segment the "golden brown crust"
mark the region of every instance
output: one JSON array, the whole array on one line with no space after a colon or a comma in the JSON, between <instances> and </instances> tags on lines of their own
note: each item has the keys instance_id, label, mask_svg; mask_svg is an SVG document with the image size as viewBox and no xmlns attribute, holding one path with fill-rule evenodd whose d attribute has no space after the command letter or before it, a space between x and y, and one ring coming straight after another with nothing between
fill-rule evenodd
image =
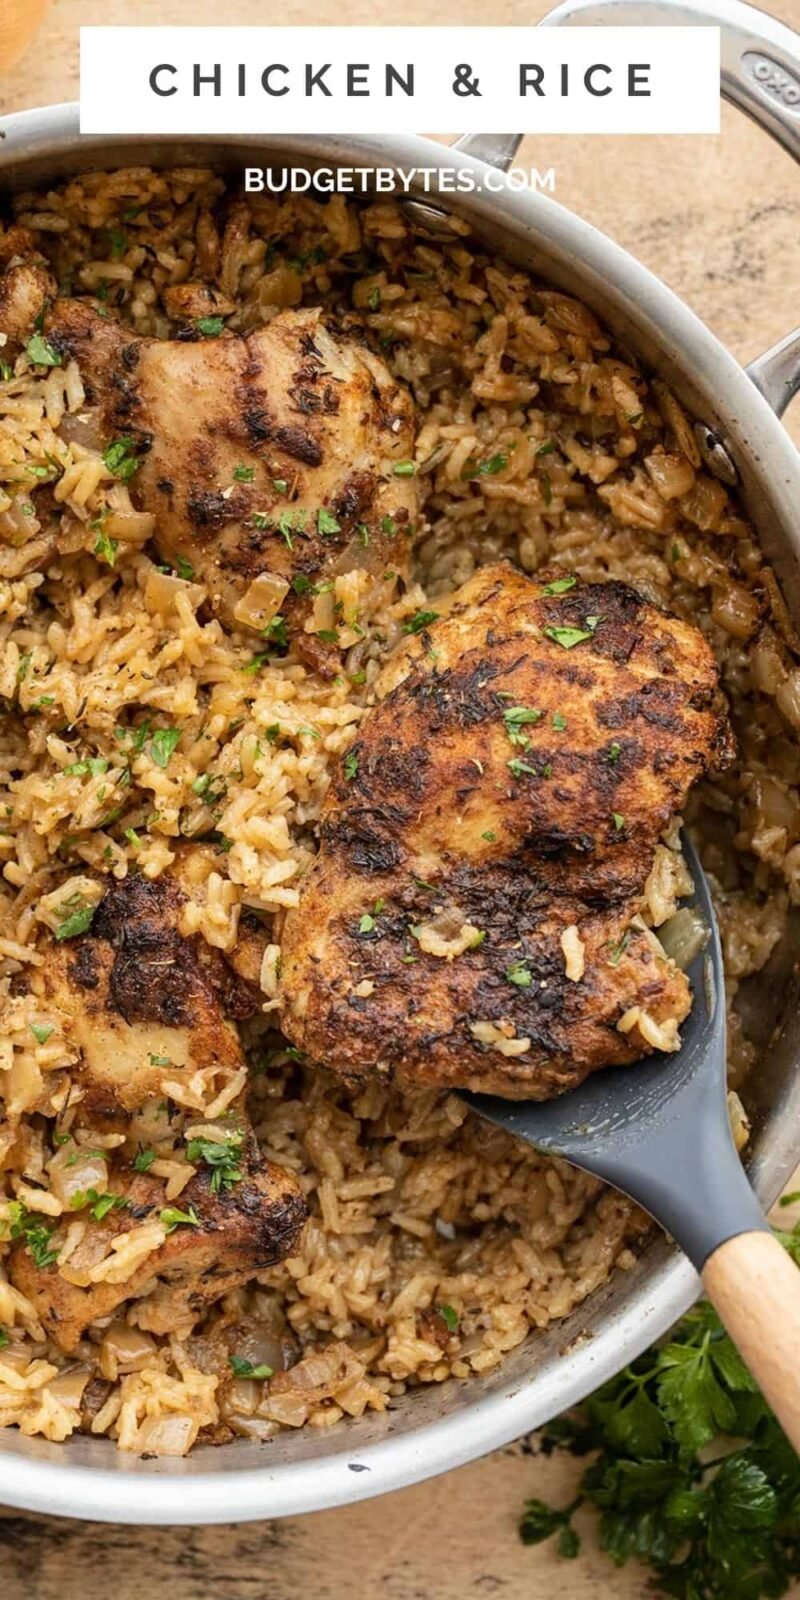
<instances>
[{"instance_id":1,"label":"golden brown crust","mask_svg":"<svg viewBox=\"0 0 800 1600\"><path fill-rule=\"evenodd\" d=\"M244 1078L245 1058L230 1014L250 986L198 938L184 939L177 927L187 896L176 880L167 874L153 881L134 875L110 884L95 911L91 931L49 951L42 979L46 997L64 1018L65 1034L79 1057L71 1073L76 1092L71 1102L84 1150L98 1132L126 1135L119 1156L109 1154L109 1189L125 1201L97 1220L90 1210L68 1211L58 1222L48 1249L60 1251L68 1223L79 1216L88 1223L80 1248L92 1265L101 1259L114 1236L159 1217L166 1204L163 1178L129 1165L136 1142L130 1131L137 1114L187 1089L198 1072L220 1073L220 1085ZM8 1265L12 1281L33 1301L46 1329L63 1349L72 1353L87 1327L129 1301L141 1301L135 1312L139 1325L159 1334L189 1325L211 1303L294 1249L307 1213L295 1176L261 1157L247 1118L244 1089L239 1090L219 1131L225 1139L235 1138L237 1180L214 1186L214 1170L202 1164L175 1202L180 1212L197 1214L197 1224L179 1224L125 1281L77 1284L68 1277L76 1258L70 1256L65 1277L54 1264L37 1266L24 1239L15 1246ZM176 1105L168 1120L166 1158L182 1154L186 1116Z\"/></svg>"},{"instance_id":2,"label":"golden brown crust","mask_svg":"<svg viewBox=\"0 0 800 1600\"><path fill-rule=\"evenodd\" d=\"M212 603L228 623L250 626L235 610L254 579L265 572L298 584L280 608L289 620L307 616L309 587L358 566L380 576L387 566L405 572L418 499L414 476L394 475L393 466L414 456L414 407L409 393L370 350L334 330L317 308L285 311L251 334L157 340L139 337L81 300L58 300L47 314L44 331L63 359L76 358L104 440L125 436L133 440L139 465L128 485L137 504L157 517L155 541L164 559L187 561L209 590Z\"/></svg>"},{"instance_id":3,"label":"golden brown crust","mask_svg":"<svg viewBox=\"0 0 800 1600\"><path fill-rule=\"evenodd\" d=\"M104 1282L82 1287L65 1279L54 1265L38 1268L24 1243L17 1244L9 1259L10 1280L29 1298L48 1333L65 1352L73 1353L87 1328L126 1303L142 1300L133 1320L153 1333L164 1334L198 1320L205 1308L256 1273L280 1261L295 1246L306 1217L305 1203L294 1177L261 1158L251 1135L242 1152L242 1180L233 1187L212 1192L208 1168L197 1173L174 1204L181 1212L198 1217L198 1225L180 1224L168 1233L164 1241L128 1279L120 1283ZM126 1198L126 1208L112 1210L101 1221L88 1224L99 1258L114 1236L150 1220L157 1220L165 1206L163 1184L158 1178L124 1169L117 1173L113 1192ZM60 1230L51 1239L51 1250L59 1249Z\"/></svg>"},{"instance_id":4,"label":"golden brown crust","mask_svg":"<svg viewBox=\"0 0 800 1600\"><path fill-rule=\"evenodd\" d=\"M325 803L320 855L282 932L284 1028L294 1043L354 1081L377 1071L409 1087L440 1083L539 1099L572 1086L598 1066L635 1060L651 1048L637 1024L622 1033L617 1024L637 1005L657 1024L683 1019L690 1003L686 980L632 923L660 834L701 772L727 758L729 736L710 650L698 630L657 610L627 585L534 582L504 566L482 570L440 609L442 616L391 657L376 690L383 699L367 716ZM572 931L578 934L585 971L578 981L566 973Z\"/></svg>"}]
</instances>

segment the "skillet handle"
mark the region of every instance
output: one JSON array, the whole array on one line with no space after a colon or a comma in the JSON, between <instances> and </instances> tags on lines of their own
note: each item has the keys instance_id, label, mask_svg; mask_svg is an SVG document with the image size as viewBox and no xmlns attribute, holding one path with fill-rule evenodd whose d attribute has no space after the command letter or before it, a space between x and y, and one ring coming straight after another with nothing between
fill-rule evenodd
<instances>
[{"instance_id":1,"label":"skillet handle","mask_svg":"<svg viewBox=\"0 0 800 1600\"><path fill-rule=\"evenodd\" d=\"M543 26L652 25L692 25L719 26L721 33L721 90L724 97L746 113L800 162L800 35L756 7L739 0L664 0L566 0L542 19ZM796 329L751 363L745 370L779 418L800 388L800 328Z\"/></svg>"},{"instance_id":2,"label":"skillet handle","mask_svg":"<svg viewBox=\"0 0 800 1600\"><path fill-rule=\"evenodd\" d=\"M703 1287L795 1449L800 1453L800 1273L778 1241L767 1232L745 1232L727 1240L710 1255L702 1271Z\"/></svg>"}]
</instances>

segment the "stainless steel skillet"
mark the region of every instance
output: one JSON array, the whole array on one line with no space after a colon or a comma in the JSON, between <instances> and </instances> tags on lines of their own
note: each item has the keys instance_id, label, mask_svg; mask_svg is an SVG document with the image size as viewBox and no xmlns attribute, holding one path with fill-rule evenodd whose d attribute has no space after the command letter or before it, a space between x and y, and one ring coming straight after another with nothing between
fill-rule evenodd
<instances>
[{"instance_id":1,"label":"stainless steel skillet","mask_svg":"<svg viewBox=\"0 0 800 1600\"><path fill-rule=\"evenodd\" d=\"M0 1504L117 1522L201 1524L289 1514L344 1503L415 1482L503 1444L574 1403L618 1369L670 1325L698 1292L698 1279L686 1260L655 1236L630 1274L617 1274L571 1317L517 1351L489 1378L409 1393L389 1416L347 1425L325 1437L285 1434L266 1447L241 1442L179 1461L144 1462L118 1455L106 1441L77 1438L66 1448L0 1433ZM640 264L580 219L541 195L442 194L436 206L467 220L486 243L589 303L648 368L656 370L672 385L698 423L702 445L720 474L735 475L763 545L778 571L795 621L800 627L800 459L777 419L800 383L800 329L744 372L688 308ZM419 138L158 140L79 138L77 107L56 107L7 117L0 128L0 184L19 187L92 168L202 161L239 171L245 163L428 166L442 161L442 148ZM584 21L717 22L724 28L724 91L800 155L800 106L792 86L800 86L800 43L790 30L736 1L698 11L663 0L659 5L594 7ZM765 1038L775 1032L767 1057L749 1088L749 1108L755 1121L750 1172L762 1203L771 1202L800 1158L800 1032L792 968L798 949L790 942L777 963L753 982L747 1003ZM513 140L461 145L461 163L481 177L482 157L509 159ZM554 20L579 20L571 5Z\"/></svg>"}]
</instances>

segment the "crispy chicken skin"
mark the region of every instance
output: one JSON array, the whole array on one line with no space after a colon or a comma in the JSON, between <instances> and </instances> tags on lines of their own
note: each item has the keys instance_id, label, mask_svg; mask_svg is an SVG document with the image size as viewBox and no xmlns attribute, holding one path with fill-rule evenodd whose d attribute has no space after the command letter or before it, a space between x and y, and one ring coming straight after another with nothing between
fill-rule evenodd
<instances>
[{"instance_id":1,"label":"crispy chicken skin","mask_svg":"<svg viewBox=\"0 0 800 1600\"><path fill-rule=\"evenodd\" d=\"M729 733L718 703L716 664L700 632L660 611L623 583L535 582L503 565L483 569L439 608L441 618L391 656L376 686L379 703L368 713L325 802L319 856L282 931L283 1027L293 1043L355 1083L377 1073L407 1087L466 1087L516 1098L544 1099L575 1086L597 1067L634 1061L653 1048L636 1020L638 1007L651 1037L661 1026L672 1039L691 1002L688 984L642 925L633 925L659 836L698 777L729 754Z\"/></svg>"},{"instance_id":2,"label":"crispy chicken skin","mask_svg":"<svg viewBox=\"0 0 800 1600\"><path fill-rule=\"evenodd\" d=\"M164 1060L169 1061L169 1076L177 1082L187 1081L197 1069L214 1066L234 1072L242 1065L241 1045L229 1014L247 1014L243 1005L230 1004L229 993L233 979L218 956L200 940L184 940L177 928L185 893L173 877L165 875L153 881L133 875L110 886L95 912L91 933L57 946L47 960L43 978L45 997L71 1017L70 1035L81 1055L74 1077L83 1094L82 1105L95 1126L123 1127L128 1115L161 1091Z\"/></svg>"},{"instance_id":3,"label":"crispy chicken skin","mask_svg":"<svg viewBox=\"0 0 800 1600\"><path fill-rule=\"evenodd\" d=\"M43 971L44 996L67 1018L66 1032L80 1054L73 1076L84 1148L90 1131L125 1134L127 1142L109 1172L109 1190L124 1197L127 1204L90 1223L81 1250L90 1265L105 1256L110 1239L148 1219L157 1220L166 1203L162 1178L131 1166L130 1132L143 1108L169 1093L169 1084L187 1085L195 1071L216 1066L230 1077L246 1064L230 1014L248 1015L247 984L200 940L183 938L177 928L186 897L176 880L166 875L153 881L132 877L111 885L96 910L91 931L54 949ZM11 1280L34 1301L47 1329L66 1352L73 1351L85 1328L127 1301L137 1301L135 1321L159 1334L189 1324L205 1307L260 1270L281 1260L295 1245L307 1214L304 1200L294 1176L260 1156L240 1092L220 1133L237 1137L240 1181L214 1188L211 1169L201 1165L176 1202L183 1212L195 1211L199 1225L178 1225L127 1279L80 1284L69 1280L75 1262L70 1256L65 1277L55 1265L37 1266L23 1241L9 1259ZM60 1249L70 1212L57 1228L51 1248ZM258 1006L250 995L249 1013Z\"/></svg>"},{"instance_id":4,"label":"crispy chicken skin","mask_svg":"<svg viewBox=\"0 0 800 1600\"><path fill-rule=\"evenodd\" d=\"M9 1262L11 1282L32 1301L47 1332L66 1353L73 1354L86 1329L127 1302L138 1301L130 1320L151 1332L162 1335L190 1325L210 1305L261 1270L275 1264L291 1252L305 1219L305 1206L297 1186L285 1171L261 1159L254 1138L248 1135L241 1159L242 1179L234 1188L212 1193L208 1169L197 1173L174 1204L187 1215L196 1214L198 1225L177 1225L129 1279L80 1285L70 1281L53 1265L39 1268L22 1242L13 1249ZM115 1174L114 1192L125 1197L126 1209L112 1209L102 1221L89 1223L90 1250L99 1261L116 1235L159 1216L165 1205L163 1183L157 1178L124 1167ZM72 1263L68 1264L73 1276L87 1276ZM58 1230L50 1243L57 1250L62 1230Z\"/></svg>"},{"instance_id":5,"label":"crispy chicken skin","mask_svg":"<svg viewBox=\"0 0 800 1600\"><path fill-rule=\"evenodd\" d=\"M0 281L0 330L17 346L43 312L42 332L64 362L76 359L103 442L125 438L139 463L128 484L137 506L156 515L155 541L162 557L174 564L185 560L208 587L211 603L227 624L262 629L276 608L272 603L262 617L253 581L267 572L296 585L284 600L281 613L289 619L307 615L309 586L360 566L380 575L387 567L404 574L418 499L415 479L392 470L414 455L414 411L410 394L356 335L338 332L317 307L285 311L253 333L163 340L142 338L82 300L51 298L54 288L41 266L13 266Z\"/></svg>"}]
</instances>

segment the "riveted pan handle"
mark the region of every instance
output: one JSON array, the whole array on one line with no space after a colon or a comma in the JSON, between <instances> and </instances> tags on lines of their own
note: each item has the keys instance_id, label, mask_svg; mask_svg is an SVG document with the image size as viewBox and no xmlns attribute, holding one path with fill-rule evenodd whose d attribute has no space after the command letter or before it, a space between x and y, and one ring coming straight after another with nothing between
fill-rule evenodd
<instances>
[{"instance_id":1,"label":"riveted pan handle","mask_svg":"<svg viewBox=\"0 0 800 1600\"><path fill-rule=\"evenodd\" d=\"M695 25L718 26L721 31L721 87L723 96L745 112L800 162L800 35L759 9L737 0L705 0L699 5L687 0L566 0L542 20L545 26L584 25ZM779 417L800 388L800 327L751 363L746 371Z\"/></svg>"}]
</instances>

